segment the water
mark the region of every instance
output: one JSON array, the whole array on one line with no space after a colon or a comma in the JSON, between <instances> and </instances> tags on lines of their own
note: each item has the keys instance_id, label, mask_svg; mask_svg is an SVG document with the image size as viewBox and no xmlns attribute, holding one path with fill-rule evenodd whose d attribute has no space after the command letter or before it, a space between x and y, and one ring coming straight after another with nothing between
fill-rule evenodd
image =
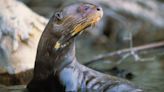
<instances>
[{"instance_id":1,"label":"water","mask_svg":"<svg viewBox=\"0 0 164 92\"><path fill-rule=\"evenodd\" d=\"M129 63L131 62L126 62L120 65L121 68L122 66L122 68L130 70L135 76L132 80L132 82L146 90L148 92L164 92L164 86L163 88L164 84L164 64L162 60L155 60L157 61L153 61L139 62L133 62Z\"/></svg>"}]
</instances>

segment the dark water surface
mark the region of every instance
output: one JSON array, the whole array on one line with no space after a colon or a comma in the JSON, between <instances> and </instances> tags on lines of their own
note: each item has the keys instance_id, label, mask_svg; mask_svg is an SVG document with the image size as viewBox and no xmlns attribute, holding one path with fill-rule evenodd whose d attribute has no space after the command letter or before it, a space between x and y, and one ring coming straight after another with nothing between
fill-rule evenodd
<instances>
[{"instance_id":1,"label":"dark water surface","mask_svg":"<svg viewBox=\"0 0 164 92\"><path fill-rule=\"evenodd\" d=\"M140 62L136 63L138 62L134 63L134 62L129 63L125 63L120 66L121 67L126 68L124 69L128 69L133 73L134 73L135 76L133 80L132 78L132 82L146 90L148 91L146 92L164 92L164 64L163 60L157 60L155 61Z\"/></svg>"}]
</instances>

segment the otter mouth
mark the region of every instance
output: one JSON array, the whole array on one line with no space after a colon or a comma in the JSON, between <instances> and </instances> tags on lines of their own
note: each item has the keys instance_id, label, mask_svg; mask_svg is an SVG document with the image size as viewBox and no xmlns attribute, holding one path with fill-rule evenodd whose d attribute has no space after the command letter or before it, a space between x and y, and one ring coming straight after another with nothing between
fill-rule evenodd
<instances>
[{"instance_id":1,"label":"otter mouth","mask_svg":"<svg viewBox=\"0 0 164 92\"><path fill-rule=\"evenodd\" d=\"M68 26L67 24L68 28L71 28L71 31L63 31L63 35L56 43L54 47L56 50L60 48L64 48L66 46L70 43L71 39L75 38L78 34L79 36L79 33L81 33L87 28L92 27L90 26L95 26L98 21L100 20L101 16L87 16L89 17L82 19L77 19L80 20L80 21L72 23L74 25L70 25Z\"/></svg>"},{"instance_id":2,"label":"otter mouth","mask_svg":"<svg viewBox=\"0 0 164 92\"><path fill-rule=\"evenodd\" d=\"M85 29L91 26L95 26L95 25L100 19L100 17L98 16L88 16L88 18L84 19L86 18L82 19L84 20L82 21L75 26L71 32L71 36L77 35L78 34L84 31L84 29Z\"/></svg>"}]
</instances>

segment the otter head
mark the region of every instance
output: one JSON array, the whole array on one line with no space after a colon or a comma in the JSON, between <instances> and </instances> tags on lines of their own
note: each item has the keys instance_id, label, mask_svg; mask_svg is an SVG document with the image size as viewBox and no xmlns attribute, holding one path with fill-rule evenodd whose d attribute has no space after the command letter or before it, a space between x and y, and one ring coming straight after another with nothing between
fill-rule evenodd
<instances>
[{"instance_id":1,"label":"otter head","mask_svg":"<svg viewBox=\"0 0 164 92\"><path fill-rule=\"evenodd\" d=\"M56 49L62 48L62 47L66 46L66 43L67 45L72 38L73 38L85 29L91 26L96 24L102 17L103 13L102 8L96 5L89 3L79 3L81 4L76 4L65 7L62 11L55 13L55 16L57 20L57 24L64 27L61 28L65 28L62 31L62 35L56 43L54 47Z\"/></svg>"}]
</instances>

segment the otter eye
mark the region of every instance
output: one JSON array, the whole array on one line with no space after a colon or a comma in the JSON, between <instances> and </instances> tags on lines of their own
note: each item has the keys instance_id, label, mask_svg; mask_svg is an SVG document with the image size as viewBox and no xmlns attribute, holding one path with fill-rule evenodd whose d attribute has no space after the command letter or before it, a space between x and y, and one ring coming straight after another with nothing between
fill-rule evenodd
<instances>
[{"instance_id":1,"label":"otter eye","mask_svg":"<svg viewBox=\"0 0 164 92\"><path fill-rule=\"evenodd\" d=\"M55 15L56 18L60 20L64 17L63 16L62 12L56 12Z\"/></svg>"},{"instance_id":2,"label":"otter eye","mask_svg":"<svg viewBox=\"0 0 164 92\"><path fill-rule=\"evenodd\" d=\"M86 11L91 7L88 6L84 6L84 10Z\"/></svg>"}]
</instances>

